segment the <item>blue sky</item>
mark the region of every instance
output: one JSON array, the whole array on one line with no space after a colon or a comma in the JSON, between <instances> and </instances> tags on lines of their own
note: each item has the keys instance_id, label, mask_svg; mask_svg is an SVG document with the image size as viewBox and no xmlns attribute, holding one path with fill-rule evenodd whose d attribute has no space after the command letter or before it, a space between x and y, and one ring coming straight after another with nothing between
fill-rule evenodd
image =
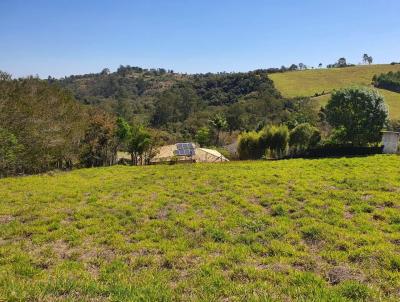
<instances>
[{"instance_id":1,"label":"blue sky","mask_svg":"<svg viewBox=\"0 0 400 302\"><path fill-rule=\"evenodd\" d=\"M400 0L378 0L374 1L354 0L266 0L262 1L192 0L137 1L107 0L0 0L0 70L5 70L16 76L36 74L42 77L98 72L105 67L115 70L120 64L145 67L161 67L187 73L227 71L242 71L286 65L302 62L308 65L329 64L344 56L352 63L359 63L364 52L373 56L377 64L400 60Z\"/></svg>"}]
</instances>

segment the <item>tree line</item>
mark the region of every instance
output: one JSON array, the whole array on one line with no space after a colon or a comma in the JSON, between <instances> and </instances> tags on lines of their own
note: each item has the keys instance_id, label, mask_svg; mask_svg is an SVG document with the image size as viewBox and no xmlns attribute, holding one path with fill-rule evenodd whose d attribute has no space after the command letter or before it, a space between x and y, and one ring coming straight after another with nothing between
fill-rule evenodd
<instances>
[{"instance_id":1,"label":"tree line","mask_svg":"<svg viewBox=\"0 0 400 302\"><path fill-rule=\"evenodd\" d=\"M229 73L197 75L186 77L180 77L172 72L156 70L157 76L136 68L124 67L118 73L126 73L126 78L113 75L106 70L94 78L88 75L78 79L43 80L33 77L14 79L8 73L0 72L0 176L39 173L54 169L69 169L74 166L85 167L96 167L116 164L118 151L129 152L131 164L149 164L159 146L180 141L195 141L201 146L222 146L226 135L239 136L238 152L241 159L272 158L300 155L317 146L326 145L341 145L364 146L379 143L380 131L386 124L387 114L382 96L375 91L354 87L334 92L326 108L319 108L315 101L309 98L286 99L281 96L263 69L248 73ZM132 114L125 114L117 96L124 90L134 99L124 99L136 108ZM103 105L103 101L117 98L116 111ZM142 80L147 83L142 86L138 83ZM142 78L145 73L149 78Z\"/></svg>"},{"instance_id":2,"label":"tree line","mask_svg":"<svg viewBox=\"0 0 400 302\"><path fill-rule=\"evenodd\" d=\"M281 158L291 156L305 155L311 149L318 147L330 154L330 148L344 148L348 150L360 147L377 146L380 142L382 129L388 126L388 114L383 97L378 91L363 87L350 87L334 91L327 105L319 113L319 128L308 121L295 125L288 123L277 125L268 125L259 131L244 132L238 138L238 151L240 159Z\"/></svg>"}]
</instances>

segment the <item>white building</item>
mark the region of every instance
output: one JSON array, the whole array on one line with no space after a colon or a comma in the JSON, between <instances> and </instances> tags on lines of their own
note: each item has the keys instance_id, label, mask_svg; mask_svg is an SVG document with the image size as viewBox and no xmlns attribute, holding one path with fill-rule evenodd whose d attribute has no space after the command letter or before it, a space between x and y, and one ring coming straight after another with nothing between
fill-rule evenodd
<instances>
[{"instance_id":1,"label":"white building","mask_svg":"<svg viewBox=\"0 0 400 302\"><path fill-rule=\"evenodd\" d=\"M382 136L382 145L384 146L383 151L383 153L388 154L394 154L399 153L399 148L400 132L386 131L384 131Z\"/></svg>"}]
</instances>

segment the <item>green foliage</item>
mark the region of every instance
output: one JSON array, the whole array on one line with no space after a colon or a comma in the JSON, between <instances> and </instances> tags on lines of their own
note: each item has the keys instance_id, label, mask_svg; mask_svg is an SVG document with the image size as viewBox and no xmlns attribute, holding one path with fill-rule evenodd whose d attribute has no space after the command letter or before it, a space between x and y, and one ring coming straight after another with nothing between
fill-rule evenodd
<instances>
[{"instance_id":1,"label":"green foliage","mask_svg":"<svg viewBox=\"0 0 400 302\"><path fill-rule=\"evenodd\" d=\"M131 134L131 127L127 121L123 118L122 117L118 117L116 123L117 128L116 133L117 139L118 139L120 143L125 143L128 139Z\"/></svg>"},{"instance_id":2,"label":"green foliage","mask_svg":"<svg viewBox=\"0 0 400 302\"><path fill-rule=\"evenodd\" d=\"M114 164L116 159L117 145L117 138L115 135L117 128L115 120L107 114L97 110L93 110L89 118L89 123L84 135L80 160L81 165L85 167L89 167L108 166Z\"/></svg>"},{"instance_id":3,"label":"green foliage","mask_svg":"<svg viewBox=\"0 0 400 302\"><path fill-rule=\"evenodd\" d=\"M288 147L289 139L289 131L286 125L277 126L271 125L273 126L267 126L262 132L260 139L263 146L265 146L265 150L264 154L268 157L275 158L280 158L285 156Z\"/></svg>"},{"instance_id":4,"label":"green foliage","mask_svg":"<svg viewBox=\"0 0 400 302\"><path fill-rule=\"evenodd\" d=\"M79 143L82 138L86 121L84 108L76 102L70 94L56 85L34 78L29 78L14 80L4 75L0 82L0 128L12 133L22 148L17 158L20 173L37 173L58 168L70 168L79 159Z\"/></svg>"},{"instance_id":5,"label":"green foliage","mask_svg":"<svg viewBox=\"0 0 400 302\"><path fill-rule=\"evenodd\" d=\"M220 139L220 135L222 131L227 129L228 128L228 124L226 118L221 114L217 114L213 116L209 121L210 126L215 130L215 143L218 147L219 145Z\"/></svg>"},{"instance_id":6,"label":"green foliage","mask_svg":"<svg viewBox=\"0 0 400 302\"><path fill-rule=\"evenodd\" d=\"M351 144L357 146L362 146L379 142L381 137L380 131L382 130L386 122L387 116L387 110L384 103L384 99L377 91L359 87L351 87L342 89L334 92L331 99L326 107L326 116L329 123L335 128L340 130L340 134L335 137L343 144Z\"/></svg>"},{"instance_id":7,"label":"green foliage","mask_svg":"<svg viewBox=\"0 0 400 302\"><path fill-rule=\"evenodd\" d=\"M21 161L22 145L19 144L15 136L11 133L5 129L0 128L0 177L2 177L15 174L18 170Z\"/></svg>"},{"instance_id":8,"label":"green foliage","mask_svg":"<svg viewBox=\"0 0 400 302\"><path fill-rule=\"evenodd\" d=\"M229 73L186 75L160 69L150 70L128 66L120 66L117 71L110 73L106 70L101 73L67 77L58 81L52 79L48 81L56 82L73 92L75 97L82 103L92 105L122 117L137 124L148 124L185 139L193 139L197 130L205 124L210 117L214 116L216 112L223 112L228 121L229 130L253 129L257 123L270 115L276 116L283 108L282 103L278 108L269 104L275 98L279 104L282 100L279 93L274 87L265 70L258 70L246 73ZM267 116L265 112L275 111ZM240 102L240 105L232 106Z\"/></svg>"},{"instance_id":9,"label":"green foliage","mask_svg":"<svg viewBox=\"0 0 400 302\"><path fill-rule=\"evenodd\" d=\"M144 154L150 149L151 143L151 136L148 130L141 125L132 128L131 133L128 139L128 151L131 155L132 159L132 165L144 164L146 162L146 158L144 158Z\"/></svg>"},{"instance_id":10,"label":"green foliage","mask_svg":"<svg viewBox=\"0 0 400 302\"><path fill-rule=\"evenodd\" d=\"M210 130L208 127L201 127L201 128L197 130L195 137L197 143L202 147L206 146L210 144L211 135Z\"/></svg>"},{"instance_id":11,"label":"green foliage","mask_svg":"<svg viewBox=\"0 0 400 302\"><path fill-rule=\"evenodd\" d=\"M308 123L303 123L298 125L290 131L290 136L289 141L290 147L294 153L302 152L308 149L317 145L321 139L321 136L319 130Z\"/></svg>"},{"instance_id":12,"label":"green foliage","mask_svg":"<svg viewBox=\"0 0 400 302\"><path fill-rule=\"evenodd\" d=\"M238 139L238 150L239 158L243 160L252 159L259 159L263 156L265 152L265 148L260 142L261 132L252 131L251 132L247 132L241 133Z\"/></svg>"},{"instance_id":13,"label":"green foliage","mask_svg":"<svg viewBox=\"0 0 400 302\"><path fill-rule=\"evenodd\" d=\"M238 153L240 159L260 159L265 155L272 158L280 158L286 155L286 151L288 146L289 136L289 132L287 126L283 125L284 126L268 126L258 132L253 131L251 132L246 132L241 134L238 139Z\"/></svg>"}]
</instances>

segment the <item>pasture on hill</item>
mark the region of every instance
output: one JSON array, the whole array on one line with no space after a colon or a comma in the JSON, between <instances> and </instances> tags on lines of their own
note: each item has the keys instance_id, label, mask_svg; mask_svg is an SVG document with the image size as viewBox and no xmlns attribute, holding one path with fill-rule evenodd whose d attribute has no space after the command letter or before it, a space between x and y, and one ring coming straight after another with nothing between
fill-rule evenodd
<instances>
[{"instance_id":1,"label":"pasture on hill","mask_svg":"<svg viewBox=\"0 0 400 302\"><path fill-rule=\"evenodd\" d=\"M333 159L231 162L224 164L205 164L133 167L121 166L87 169L0 180L0 300L13 301L400 301L400 157L380 155L370 157Z\"/></svg>"},{"instance_id":2,"label":"pasture on hill","mask_svg":"<svg viewBox=\"0 0 400 302\"><path fill-rule=\"evenodd\" d=\"M342 68L322 69L318 69L299 71L270 74L269 76L274 82L276 88L281 92L284 97L292 97L307 96L312 97L316 94L326 94L315 98L323 106L326 104L330 97L332 90L354 85L371 86L372 78L376 74L386 73L390 71L400 71L400 65L392 65L386 64L384 65L367 65ZM378 89L384 96L389 109L390 118L396 119L400 119L400 94L382 89Z\"/></svg>"}]
</instances>

